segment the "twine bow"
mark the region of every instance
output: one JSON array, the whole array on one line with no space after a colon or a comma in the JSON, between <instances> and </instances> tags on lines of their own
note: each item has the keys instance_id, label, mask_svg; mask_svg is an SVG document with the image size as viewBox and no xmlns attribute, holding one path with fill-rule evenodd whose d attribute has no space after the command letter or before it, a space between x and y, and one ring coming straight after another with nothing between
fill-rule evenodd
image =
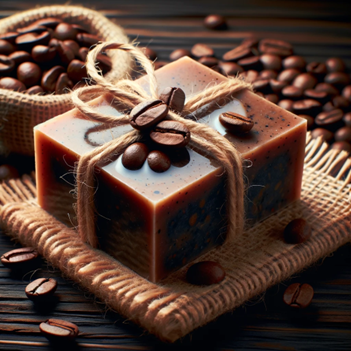
<instances>
[{"instance_id":1,"label":"twine bow","mask_svg":"<svg viewBox=\"0 0 351 351\"><path fill-rule=\"evenodd\" d=\"M218 160L223 167L227 175L227 197L228 227L227 240L231 240L242 232L244 223L244 191L241 156L232 144L225 138L207 125L198 123L182 117L191 114L195 114L198 110L214 101L221 101L244 89L251 89L251 85L237 78L233 78L209 88L190 98L185 105L183 111L180 115L170 109L167 118L181 122L187 126L191 133L191 139L189 146L200 150ZM130 44L120 44L112 42L99 44L88 54L86 65L88 74L98 85L80 88L72 92L72 100L76 108L87 118L93 121L107 125L109 128L128 123L130 119L125 115L120 116L106 115L101 113L82 100L81 98L99 94L111 94L117 99L119 103L131 109L138 104L146 100L150 100L150 97L141 86L134 81L126 79L120 80L114 85L103 77L96 69L95 64L98 54L108 50L117 49L129 52L140 64L145 71L148 79L152 99L158 99L157 83L152 62L145 56L141 50ZM95 230L95 218L94 195L96 190L94 184L94 170L96 166L109 163L112 155L119 155L131 144L141 139L142 135L139 131L134 130L110 141L81 156L77 166L76 186L77 200L76 208L79 234L82 240L89 243L93 247L97 247L98 242Z\"/></svg>"}]
</instances>

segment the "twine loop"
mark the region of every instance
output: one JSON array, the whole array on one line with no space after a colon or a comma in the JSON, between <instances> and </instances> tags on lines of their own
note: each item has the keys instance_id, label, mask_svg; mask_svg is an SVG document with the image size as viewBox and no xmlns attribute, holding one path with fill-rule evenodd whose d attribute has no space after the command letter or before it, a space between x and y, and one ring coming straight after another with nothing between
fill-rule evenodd
<instances>
[{"instance_id":1,"label":"twine loop","mask_svg":"<svg viewBox=\"0 0 351 351\"><path fill-rule=\"evenodd\" d=\"M166 118L184 123L191 133L191 140L188 145L199 150L220 162L227 175L227 197L228 229L227 240L231 240L243 231L244 219L244 190L241 155L230 142L216 131L204 124L197 123L190 119L183 118L184 116L194 114L203 107L225 99L231 99L234 94L245 89L252 89L250 84L237 78L232 78L201 92L189 99L180 115L170 109ZM72 92L72 101L76 108L88 119L105 125L109 128L130 122L126 115L119 116L103 114L82 100L83 97L89 97L93 95L110 94L121 104L129 109L146 100L150 100L150 96L139 84L129 79L122 79L113 84L103 77L95 66L97 55L102 52L116 49L129 52L139 63L146 73L149 83L151 98L158 99L157 84L153 64L140 49L130 44L121 44L113 42L99 44L88 54L86 65L88 74L98 85L79 88ZM77 164L76 189L77 200L76 207L79 234L82 240L89 243L93 247L98 247L98 242L95 230L96 211L94 204L95 185L94 180L94 173L95 167L109 162L113 156L120 155L131 144L141 139L142 135L139 131L134 130L108 142L81 156Z\"/></svg>"}]
</instances>

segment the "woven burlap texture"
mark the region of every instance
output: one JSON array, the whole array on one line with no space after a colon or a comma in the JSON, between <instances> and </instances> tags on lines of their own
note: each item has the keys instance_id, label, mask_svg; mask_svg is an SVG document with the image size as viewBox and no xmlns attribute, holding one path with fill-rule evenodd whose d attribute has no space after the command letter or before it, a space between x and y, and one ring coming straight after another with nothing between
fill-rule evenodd
<instances>
[{"instance_id":1,"label":"woven burlap texture","mask_svg":"<svg viewBox=\"0 0 351 351\"><path fill-rule=\"evenodd\" d=\"M0 89L0 154L6 154L12 152L28 155L34 155L34 150L33 127L38 124L72 109L73 105L69 94L40 96L11 91L4 89ZM13 31L17 28L24 27L40 19L47 17L54 17L59 18L69 23L78 24L83 26L89 30L92 34L96 34L103 41L115 40L121 43L128 43L128 39L124 33L122 28L109 20L100 13L89 9L77 6L57 6L47 6L27 11L11 16L0 21L0 34ZM132 66L132 62L130 56L124 52L119 51L109 54L112 60L113 68L106 76L109 80L114 81L127 76L131 70Z\"/></svg>"},{"instance_id":2,"label":"woven burlap texture","mask_svg":"<svg viewBox=\"0 0 351 351\"><path fill-rule=\"evenodd\" d=\"M232 310L252 298L264 292L267 288L284 280L321 258L326 256L351 239L350 210L350 170L351 162L346 153L333 150L327 151L328 146L320 140L312 140L308 134L301 200L292 204L246 232L236 242L226 244L202 256L199 260L216 260L226 269L226 277L221 283L205 287L193 286L184 281L187 267L175 273L159 284L153 284L142 278L99 250L95 250L80 241L75 231L68 228L38 207L35 201L36 188L32 177L26 176L21 180L12 180L0 186L1 219L8 234L19 240L23 245L35 247L53 266L60 268L63 274L78 282L112 308L165 341L172 342L228 311ZM283 243L282 232L286 224L295 217L305 217L312 227L312 238L303 244L293 245ZM336 177L328 175L338 169Z\"/></svg>"}]
</instances>

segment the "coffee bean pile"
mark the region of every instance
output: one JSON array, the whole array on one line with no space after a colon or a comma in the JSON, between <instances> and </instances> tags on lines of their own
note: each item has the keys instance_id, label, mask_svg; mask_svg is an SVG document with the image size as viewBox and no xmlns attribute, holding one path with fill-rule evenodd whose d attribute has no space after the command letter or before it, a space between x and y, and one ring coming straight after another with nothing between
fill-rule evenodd
<instances>
[{"instance_id":1,"label":"coffee bean pile","mask_svg":"<svg viewBox=\"0 0 351 351\"><path fill-rule=\"evenodd\" d=\"M26 27L19 28L14 32L10 32L0 35L0 88L12 90L29 94L61 94L67 92L78 83L82 83L87 76L85 61L90 47L95 44L101 39L78 24L69 24L57 18L43 18ZM102 54L98 56L99 67L105 75L110 69L112 65L109 57Z\"/></svg>"},{"instance_id":2,"label":"coffee bean pile","mask_svg":"<svg viewBox=\"0 0 351 351\"><path fill-rule=\"evenodd\" d=\"M174 50L169 57L171 62L185 56L191 57L206 66L226 76L237 76L242 77L253 84L254 90L258 95L307 120L309 130L311 130L314 138L320 136L331 145L331 148L351 152L351 81L344 62L339 58L334 57L322 62L313 62L307 63L302 56L295 55L291 44L285 41L272 39L259 39L250 38L244 40L240 45L227 52L221 57L216 57L214 50L205 44L196 44L189 50L182 48ZM168 63L164 61L155 61L156 70ZM152 56L157 56L154 51ZM211 22L212 18L206 20ZM205 25L209 28L206 21Z\"/></svg>"}]
</instances>

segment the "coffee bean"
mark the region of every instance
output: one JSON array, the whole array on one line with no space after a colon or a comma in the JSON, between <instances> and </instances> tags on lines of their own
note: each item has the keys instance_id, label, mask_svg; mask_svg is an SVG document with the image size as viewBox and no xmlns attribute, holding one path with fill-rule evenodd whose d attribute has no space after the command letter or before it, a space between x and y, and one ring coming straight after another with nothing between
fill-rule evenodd
<instances>
[{"instance_id":1,"label":"coffee bean","mask_svg":"<svg viewBox=\"0 0 351 351\"><path fill-rule=\"evenodd\" d=\"M306 63L305 59L303 57L295 55L287 57L282 61L282 63L283 67L286 69L293 68L298 70L301 71L305 69Z\"/></svg>"},{"instance_id":2,"label":"coffee bean","mask_svg":"<svg viewBox=\"0 0 351 351\"><path fill-rule=\"evenodd\" d=\"M290 85L291 86L286 86L286 87L282 89L281 93L284 98L291 99L295 100L299 98L303 95L303 90L300 88Z\"/></svg>"},{"instance_id":3,"label":"coffee bean","mask_svg":"<svg viewBox=\"0 0 351 351\"><path fill-rule=\"evenodd\" d=\"M342 91L342 95L350 104L351 102L351 85L349 85L345 87Z\"/></svg>"},{"instance_id":4,"label":"coffee bean","mask_svg":"<svg viewBox=\"0 0 351 351\"><path fill-rule=\"evenodd\" d=\"M301 114L299 115L298 116L307 120L307 129L310 130L311 130L312 126L313 128L314 123L314 119L313 117L308 115Z\"/></svg>"},{"instance_id":5,"label":"coffee bean","mask_svg":"<svg viewBox=\"0 0 351 351\"><path fill-rule=\"evenodd\" d=\"M57 52L60 58L60 60L63 65L67 65L71 64L75 57L75 55L73 51L70 47L66 45L62 42L59 42L59 43L56 47ZM83 79L84 75L83 77L78 80ZM67 67L67 71L68 73L68 69Z\"/></svg>"},{"instance_id":6,"label":"coffee bean","mask_svg":"<svg viewBox=\"0 0 351 351\"><path fill-rule=\"evenodd\" d=\"M279 101L278 106L280 106L282 108L287 110L288 111L292 112L294 111L293 104L294 106L294 101L289 99L284 99Z\"/></svg>"},{"instance_id":7,"label":"coffee bean","mask_svg":"<svg viewBox=\"0 0 351 351\"><path fill-rule=\"evenodd\" d=\"M345 110L349 107L350 103L347 99L342 96L338 95L333 97L331 102L332 102L333 107L338 109L339 108L343 110Z\"/></svg>"},{"instance_id":8,"label":"coffee bean","mask_svg":"<svg viewBox=\"0 0 351 351\"><path fill-rule=\"evenodd\" d=\"M279 98L278 95L274 94L267 94L266 96L265 94L265 99L275 104L277 104L279 102Z\"/></svg>"},{"instance_id":9,"label":"coffee bean","mask_svg":"<svg viewBox=\"0 0 351 351\"><path fill-rule=\"evenodd\" d=\"M248 133L252 128L254 124L254 122L249 118L234 112L225 112L221 114L220 113L219 119L220 123L229 131L235 133Z\"/></svg>"},{"instance_id":10,"label":"coffee bean","mask_svg":"<svg viewBox=\"0 0 351 351\"><path fill-rule=\"evenodd\" d=\"M329 95L337 95L339 94L338 90L332 85L327 83L322 82L324 83L318 83L315 88L316 91L321 92L325 92Z\"/></svg>"},{"instance_id":11,"label":"coffee bean","mask_svg":"<svg viewBox=\"0 0 351 351\"><path fill-rule=\"evenodd\" d=\"M212 261L204 261L193 264L188 270L186 276L187 281L191 284L198 285L208 285L217 284L221 282L225 277L225 272L223 268L219 263Z\"/></svg>"},{"instance_id":12,"label":"coffee bean","mask_svg":"<svg viewBox=\"0 0 351 351\"><path fill-rule=\"evenodd\" d=\"M223 55L223 60L226 61L238 61L238 60L253 56L254 56L254 53L251 48L244 46L241 45L227 52Z\"/></svg>"},{"instance_id":13,"label":"coffee bean","mask_svg":"<svg viewBox=\"0 0 351 351\"><path fill-rule=\"evenodd\" d=\"M146 47L142 47L141 49L146 56L152 61L156 60L157 57L157 53L153 50L150 48Z\"/></svg>"},{"instance_id":14,"label":"coffee bean","mask_svg":"<svg viewBox=\"0 0 351 351\"><path fill-rule=\"evenodd\" d=\"M59 76L65 71L63 67L61 66L55 66L43 74L41 81L41 85L44 90L50 92L54 92L56 87L56 83Z\"/></svg>"},{"instance_id":15,"label":"coffee bean","mask_svg":"<svg viewBox=\"0 0 351 351\"><path fill-rule=\"evenodd\" d=\"M326 65L328 72L344 72L345 70L345 63L339 58L337 58L333 57L335 58L330 58L326 61Z\"/></svg>"},{"instance_id":16,"label":"coffee bean","mask_svg":"<svg viewBox=\"0 0 351 351\"><path fill-rule=\"evenodd\" d=\"M190 161L190 155L186 147L181 147L183 148L174 148L168 152L171 162L171 166L172 165L179 168L186 166Z\"/></svg>"},{"instance_id":17,"label":"coffee bean","mask_svg":"<svg viewBox=\"0 0 351 351\"><path fill-rule=\"evenodd\" d=\"M31 54L35 62L40 63L51 61L55 58L57 50L56 47L53 47L41 45L36 45L38 46L33 47Z\"/></svg>"},{"instance_id":18,"label":"coffee bean","mask_svg":"<svg viewBox=\"0 0 351 351\"><path fill-rule=\"evenodd\" d=\"M24 51L16 51L14 52L8 56L10 59L14 61L16 65L18 65L24 62L29 62L33 61L32 57L28 52Z\"/></svg>"},{"instance_id":19,"label":"coffee bean","mask_svg":"<svg viewBox=\"0 0 351 351\"><path fill-rule=\"evenodd\" d=\"M172 61L175 61L182 57L188 56L190 57L191 55L190 51L185 49L177 49L170 53L169 59Z\"/></svg>"},{"instance_id":20,"label":"coffee bean","mask_svg":"<svg viewBox=\"0 0 351 351\"><path fill-rule=\"evenodd\" d=\"M49 278L39 278L27 285L25 289L25 292L28 298L36 302L44 301L48 298L52 297L52 296L55 292L57 288L57 282L55 279Z\"/></svg>"},{"instance_id":21,"label":"coffee bean","mask_svg":"<svg viewBox=\"0 0 351 351\"><path fill-rule=\"evenodd\" d=\"M9 77L5 77L0 79L0 88L21 92L26 90L26 86L21 82L18 80L14 78Z\"/></svg>"},{"instance_id":22,"label":"coffee bean","mask_svg":"<svg viewBox=\"0 0 351 351\"><path fill-rule=\"evenodd\" d=\"M277 55L282 57L291 56L293 52L291 44L287 42L281 40L271 39L262 39L259 43L258 47L260 52L264 54L270 54Z\"/></svg>"},{"instance_id":23,"label":"coffee bean","mask_svg":"<svg viewBox=\"0 0 351 351\"><path fill-rule=\"evenodd\" d=\"M296 218L288 223L284 230L284 241L287 243L295 244L302 243L306 241L310 238L311 234L311 228L304 218Z\"/></svg>"},{"instance_id":24,"label":"coffee bean","mask_svg":"<svg viewBox=\"0 0 351 351\"><path fill-rule=\"evenodd\" d=\"M99 38L95 35L86 33L78 33L76 37L77 40L80 45L86 47L91 47L91 46L96 44L99 42Z\"/></svg>"},{"instance_id":25,"label":"coffee bean","mask_svg":"<svg viewBox=\"0 0 351 351\"><path fill-rule=\"evenodd\" d=\"M254 37L250 37L245 39L241 42L240 46L250 48L257 48L259 41L260 40Z\"/></svg>"},{"instance_id":26,"label":"coffee bean","mask_svg":"<svg viewBox=\"0 0 351 351\"><path fill-rule=\"evenodd\" d=\"M284 69L278 76L277 79L279 81L284 81L290 83L300 74L300 71L294 68Z\"/></svg>"},{"instance_id":27,"label":"coffee bean","mask_svg":"<svg viewBox=\"0 0 351 351\"><path fill-rule=\"evenodd\" d=\"M0 39L4 40L12 44L15 44L15 41L17 37L19 34L16 32L6 32L8 33L0 34Z\"/></svg>"},{"instance_id":28,"label":"coffee bean","mask_svg":"<svg viewBox=\"0 0 351 351\"><path fill-rule=\"evenodd\" d=\"M20 35L22 35L32 33L40 34L44 32L49 31L46 27L42 26L38 26L38 25L33 24L26 27L18 28L17 30ZM51 34L51 31L50 32Z\"/></svg>"},{"instance_id":29,"label":"coffee bean","mask_svg":"<svg viewBox=\"0 0 351 351\"><path fill-rule=\"evenodd\" d=\"M322 104L323 104L327 101L328 97L328 93L324 91L317 91L314 89L308 89L303 92L304 96L309 99L313 99L318 101Z\"/></svg>"},{"instance_id":30,"label":"coffee bean","mask_svg":"<svg viewBox=\"0 0 351 351\"><path fill-rule=\"evenodd\" d=\"M186 125L180 122L172 120L163 120L155 126L153 130L150 133L150 138L158 144L165 146L180 147L184 147L189 143L190 139L190 132Z\"/></svg>"},{"instance_id":31,"label":"coffee bean","mask_svg":"<svg viewBox=\"0 0 351 351\"><path fill-rule=\"evenodd\" d=\"M25 62L21 64L20 64L17 69L17 76L20 81L27 86L32 86L37 84L40 80L42 73L40 68L36 63L30 62Z\"/></svg>"},{"instance_id":32,"label":"coffee bean","mask_svg":"<svg viewBox=\"0 0 351 351\"><path fill-rule=\"evenodd\" d=\"M219 62L219 65L220 71L223 75L230 76L235 76L240 73L244 71L244 70L241 66L234 62Z\"/></svg>"},{"instance_id":33,"label":"coffee bean","mask_svg":"<svg viewBox=\"0 0 351 351\"><path fill-rule=\"evenodd\" d=\"M8 57L4 55L0 55L0 76L5 76L7 75L13 71L15 67L15 62L11 59Z\"/></svg>"},{"instance_id":34,"label":"coffee bean","mask_svg":"<svg viewBox=\"0 0 351 351\"><path fill-rule=\"evenodd\" d=\"M317 78L321 79L327 73L327 69L325 64L324 63L316 62L310 62L306 67L306 71L309 73L314 74Z\"/></svg>"},{"instance_id":35,"label":"coffee bean","mask_svg":"<svg viewBox=\"0 0 351 351\"><path fill-rule=\"evenodd\" d=\"M74 40L76 37L78 33L76 29L70 24L66 23L61 23L57 25L55 30L53 34L53 37L57 39L62 41L67 40Z\"/></svg>"},{"instance_id":36,"label":"coffee bean","mask_svg":"<svg viewBox=\"0 0 351 351\"><path fill-rule=\"evenodd\" d=\"M76 30L77 30L78 33L89 33L89 30L88 30L82 26L78 24L72 24L73 28Z\"/></svg>"},{"instance_id":37,"label":"coffee bean","mask_svg":"<svg viewBox=\"0 0 351 351\"><path fill-rule=\"evenodd\" d=\"M203 56L197 61L200 63L208 67L212 67L218 64L219 60L217 58L209 56Z\"/></svg>"},{"instance_id":38,"label":"coffee bean","mask_svg":"<svg viewBox=\"0 0 351 351\"><path fill-rule=\"evenodd\" d=\"M191 50L191 54L196 58L200 58L204 56L213 56L214 54L214 50L205 44L195 44L192 48Z\"/></svg>"},{"instance_id":39,"label":"coffee bean","mask_svg":"<svg viewBox=\"0 0 351 351\"><path fill-rule=\"evenodd\" d=\"M31 264L35 263L38 259L38 255L37 251L30 247L26 247L22 248L16 249L10 251L6 253L1 256L1 261L4 266L8 268L15 269L23 269L27 267L31 267Z\"/></svg>"},{"instance_id":40,"label":"coffee bean","mask_svg":"<svg viewBox=\"0 0 351 351\"><path fill-rule=\"evenodd\" d=\"M285 304L294 308L305 308L310 305L314 295L314 291L312 287L308 284L293 283L285 291L283 296L283 300Z\"/></svg>"},{"instance_id":41,"label":"coffee bean","mask_svg":"<svg viewBox=\"0 0 351 351\"><path fill-rule=\"evenodd\" d=\"M19 173L17 169L14 166L6 164L2 164L4 165L0 165L0 181L9 180L13 178L17 178L19 177Z\"/></svg>"},{"instance_id":42,"label":"coffee bean","mask_svg":"<svg viewBox=\"0 0 351 351\"><path fill-rule=\"evenodd\" d=\"M325 82L331 84L333 84L336 88L340 90L342 89L349 84L350 84L350 77L347 73L343 72L334 72L327 74L324 79Z\"/></svg>"},{"instance_id":43,"label":"coffee bean","mask_svg":"<svg viewBox=\"0 0 351 351\"><path fill-rule=\"evenodd\" d=\"M32 87L28 89L27 89L26 93L30 95L43 95L44 93L44 91L42 87L38 85Z\"/></svg>"},{"instance_id":44,"label":"coffee bean","mask_svg":"<svg viewBox=\"0 0 351 351\"><path fill-rule=\"evenodd\" d=\"M262 64L264 69L271 70L279 71L281 69L282 65L282 61L280 57L276 55L268 54L264 54L260 56L260 60Z\"/></svg>"},{"instance_id":45,"label":"coffee bean","mask_svg":"<svg viewBox=\"0 0 351 351\"><path fill-rule=\"evenodd\" d=\"M249 70L244 72L243 72L239 74L239 77L243 79L245 79L246 82L253 83L258 77L258 72L254 70Z\"/></svg>"},{"instance_id":46,"label":"coffee bean","mask_svg":"<svg viewBox=\"0 0 351 351\"><path fill-rule=\"evenodd\" d=\"M67 73L69 78L75 83L80 81L87 77L87 73L85 65L85 63L79 60L73 59L69 64L67 68Z\"/></svg>"},{"instance_id":47,"label":"coffee bean","mask_svg":"<svg viewBox=\"0 0 351 351\"><path fill-rule=\"evenodd\" d=\"M48 17L46 18L40 19L33 23L33 25L38 26L43 26L48 28L55 29L57 25L61 23L62 21L63 20L53 17Z\"/></svg>"},{"instance_id":48,"label":"coffee bean","mask_svg":"<svg viewBox=\"0 0 351 351\"><path fill-rule=\"evenodd\" d=\"M312 138L316 139L320 137L322 138L322 140L328 143L330 143L332 140L334 136L333 132L330 131L324 128L317 128L313 130L312 129L311 136L312 134Z\"/></svg>"},{"instance_id":49,"label":"coffee bean","mask_svg":"<svg viewBox=\"0 0 351 351\"><path fill-rule=\"evenodd\" d=\"M169 87L164 89L160 95L160 100L162 100L166 105L167 103L168 107L180 113L183 109L185 101L185 94L183 90L179 88L173 87Z\"/></svg>"},{"instance_id":50,"label":"coffee bean","mask_svg":"<svg viewBox=\"0 0 351 351\"><path fill-rule=\"evenodd\" d=\"M331 145L331 149L337 150L340 151L345 151L349 153L351 153L351 143L350 143L346 141L336 141Z\"/></svg>"},{"instance_id":51,"label":"coffee bean","mask_svg":"<svg viewBox=\"0 0 351 351\"><path fill-rule=\"evenodd\" d=\"M317 84L317 80L312 74L308 73L302 73L296 77L292 83L293 86L300 88L304 90L308 89L312 89Z\"/></svg>"},{"instance_id":52,"label":"coffee bean","mask_svg":"<svg viewBox=\"0 0 351 351\"><path fill-rule=\"evenodd\" d=\"M297 114L307 114L312 116L316 116L321 110L322 106L320 102L313 99L306 99L302 100L296 101L293 104L293 111Z\"/></svg>"},{"instance_id":53,"label":"coffee bean","mask_svg":"<svg viewBox=\"0 0 351 351\"><path fill-rule=\"evenodd\" d=\"M326 111L319 113L316 117L315 121L316 125L321 126L319 127L327 128L330 130L334 131L340 127L342 126L343 111L339 109L335 109L331 111Z\"/></svg>"},{"instance_id":54,"label":"coffee bean","mask_svg":"<svg viewBox=\"0 0 351 351\"><path fill-rule=\"evenodd\" d=\"M259 74L259 78L262 79L276 79L278 75L278 73L276 71L272 70L262 70Z\"/></svg>"},{"instance_id":55,"label":"coffee bean","mask_svg":"<svg viewBox=\"0 0 351 351\"><path fill-rule=\"evenodd\" d=\"M165 61L156 61L155 63L154 61L154 66L155 70L156 70L163 67L169 63Z\"/></svg>"},{"instance_id":56,"label":"coffee bean","mask_svg":"<svg viewBox=\"0 0 351 351\"><path fill-rule=\"evenodd\" d=\"M343 116L343 121L347 127L348 126L351 127L351 112L347 113Z\"/></svg>"},{"instance_id":57,"label":"coffee bean","mask_svg":"<svg viewBox=\"0 0 351 351\"><path fill-rule=\"evenodd\" d=\"M334 137L336 141L340 141L351 142L351 127L345 126L340 128L335 132Z\"/></svg>"},{"instance_id":58,"label":"coffee bean","mask_svg":"<svg viewBox=\"0 0 351 351\"><path fill-rule=\"evenodd\" d=\"M227 26L225 18L223 16L215 14L211 15L208 15L204 20L204 25L208 28L214 30L222 30L227 28Z\"/></svg>"},{"instance_id":59,"label":"coffee bean","mask_svg":"<svg viewBox=\"0 0 351 351\"><path fill-rule=\"evenodd\" d=\"M56 319L49 319L44 322L42 322L39 326L40 331L49 339L68 339L66 340L74 339L78 335L79 331L78 327L74 324L70 322L64 320Z\"/></svg>"},{"instance_id":60,"label":"coffee bean","mask_svg":"<svg viewBox=\"0 0 351 351\"><path fill-rule=\"evenodd\" d=\"M30 52L34 46L39 45L48 45L49 42L51 37L49 31L44 31L46 32L38 33L29 33L21 35L16 38L16 43L19 50L27 51Z\"/></svg>"},{"instance_id":61,"label":"coffee bean","mask_svg":"<svg viewBox=\"0 0 351 351\"><path fill-rule=\"evenodd\" d=\"M79 49L79 56L81 61L84 62L86 61L87 56L89 52L89 49L85 47L83 47Z\"/></svg>"},{"instance_id":62,"label":"coffee bean","mask_svg":"<svg viewBox=\"0 0 351 351\"><path fill-rule=\"evenodd\" d=\"M129 121L133 128L140 130L146 129L156 124L166 117L168 113L168 106L163 101L159 100L149 100L139 104L130 112Z\"/></svg>"},{"instance_id":63,"label":"coffee bean","mask_svg":"<svg viewBox=\"0 0 351 351\"><path fill-rule=\"evenodd\" d=\"M271 88L269 79L258 79L253 83L253 87L254 91L262 92L264 94L269 94L273 92Z\"/></svg>"},{"instance_id":64,"label":"coffee bean","mask_svg":"<svg viewBox=\"0 0 351 351\"><path fill-rule=\"evenodd\" d=\"M124 167L130 170L137 170L141 168L146 160L149 153L148 147L143 143L139 142L137 142L128 146L125 150L122 156L122 163Z\"/></svg>"},{"instance_id":65,"label":"coffee bean","mask_svg":"<svg viewBox=\"0 0 351 351\"><path fill-rule=\"evenodd\" d=\"M270 84L272 91L278 94L282 91L282 89L286 87L289 83L288 82L283 80L281 81L279 81L275 79L271 79L270 82Z\"/></svg>"},{"instance_id":66,"label":"coffee bean","mask_svg":"<svg viewBox=\"0 0 351 351\"><path fill-rule=\"evenodd\" d=\"M62 94L66 93L71 89L73 88L73 83L68 77L67 73L61 73L57 80L55 87L55 93L58 94Z\"/></svg>"},{"instance_id":67,"label":"coffee bean","mask_svg":"<svg viewBox=\"0 0 351 351\"><path fill-rule=\"evenodd\" d=\"M72 40L68 39L70 40L64 40L63 43L65 46L70 48L70 49L74 54L76 58L80 58L79 53L80 47L78 43L76 41Z\"/></svg>"},{"instance_id":68,"label":"coffee bean","mask_svg":"<svg viewBox=\"0 0 351 351\"><path fill-rule=\"evenodd\" d=\"M249 69L256 70L260 71L263 67L259 56L252 56L250 57L244 58L237 61L238 64L246 70L251 70Z\"/></svg>"},{"instance_id":69,"label":"coffee bean","mask_svg":"<svg viewBox=\"0 0 351 351\"><path fill-rule=\"evenodd\" d=\"M0 39L0 55L8 55L14 52L15 50L15 48L10 42L6 41L8 40Z\"/></svg>"},{"instance_id":70,"label":"coffee bean","mask_svg":"<svg viewBox=\"0 0 351 351\"><path fill-rule=\"evenodd\" d=\"M162 151L156 150L151 152L150 152L147 158L148 164L150 168L151 169L155 172L160 173L162 173L166 171L170 168L171 164L170 158L164 153Z\"/></svg>"}]
</instances>

